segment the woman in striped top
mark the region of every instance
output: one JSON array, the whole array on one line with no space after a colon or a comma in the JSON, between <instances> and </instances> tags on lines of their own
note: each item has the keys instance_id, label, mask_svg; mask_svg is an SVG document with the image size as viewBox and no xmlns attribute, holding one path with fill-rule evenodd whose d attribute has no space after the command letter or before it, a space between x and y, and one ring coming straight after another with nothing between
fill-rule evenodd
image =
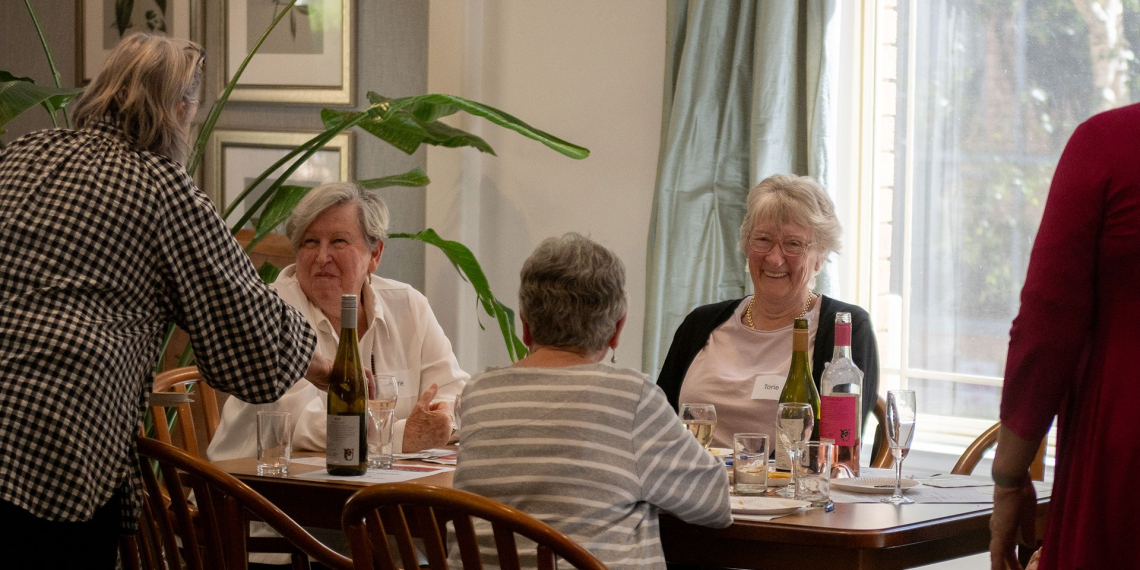
<instances>
[{"instance_id":1,"label":"woman in striped top","mask_svg":"<svg viewBox=\"0 0 1140 570\"><path fill-rule=\"evenodd\" d=\"M722 463L702 448L681 424L662 391L641 372L600 363L610 349L616 348L625 319L624 266L612 252L578 233L545 240L525 263L521 272L520 315L529 355L511 367L487 370L470 381L462 395L461 435L454 487L483 495L523 510L568 535L614 569L665 568L656 510L665 509L687 522L721 528L731 524L727 475ZM494 565L494 548L489 528L478 529L485 560ZM534 555L520 546L524 567L535 567Z\"/></svg>"}]
</instances>

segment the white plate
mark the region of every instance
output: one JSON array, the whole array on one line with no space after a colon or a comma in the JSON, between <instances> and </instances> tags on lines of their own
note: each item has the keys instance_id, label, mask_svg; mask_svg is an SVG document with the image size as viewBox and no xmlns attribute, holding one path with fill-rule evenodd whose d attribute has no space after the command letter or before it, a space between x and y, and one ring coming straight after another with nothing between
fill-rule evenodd
<instances>
[{"instance_id":1,"label":"white plate","mask_svg":"<svg viewBox=\"0 0 1140 570\"><path fill-rule=\"evenodd\" d=\"M730 459L733 454L733 450L728 448L723 448L711 447L707 450L715 456L722 459Z\"/></svg>"},{"instance_id":2,"label":"white plate","mask_svg":"<svg viewBox=\"0 0 1140 570\"><path fill-rule=\"evenodd\" d=\"M894 490L894 477L859 477L855 478L844 478L832 479L830 483L832 488L858 493L883 494L891 494ZM921 486L920 482L909 479L902 479L900 483L900 490L905 493L909 489Z\"/></svg>"},{"instance_id":3,"label":"white plate","mask_svg":"<svg viewBox=\"0 0 1140 570\"><path fill-rule=\"evenodd\" d=\"M799 500L775 497L731 496L730 501L732 513L762 515L791 513L810 505L810 502Z\"/></svg>"}]
</instances>

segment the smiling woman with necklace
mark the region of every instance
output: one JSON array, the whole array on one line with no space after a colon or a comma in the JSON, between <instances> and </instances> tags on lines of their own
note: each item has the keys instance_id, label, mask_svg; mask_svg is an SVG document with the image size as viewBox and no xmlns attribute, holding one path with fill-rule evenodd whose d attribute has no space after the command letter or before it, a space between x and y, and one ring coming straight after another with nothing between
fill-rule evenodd
<instances>
[{"instance_id":1,"label":"smiling woman with necklace","mask_svg":"<svg viewBox=\"0 0 1140 570\"><path fill-rule=\"evenodd\" d=\"M744 253L755 293L751 296L699 307L689 314L677 331L657 381L675 409L683 402L715 404L718 420L710 446L731 447L734 432L776 433L775 418L779 395L790 366L793 322L798 317L808 318L813 378L818 388L825 361L833 355L835 313L852 313L852 358L863 373L863 420L874 407L878 385L878 357L873 327L865 309L811 292L815 278L830 254L839 250L841 229L830 199L812 178L778 174L765 180L750 191L738 246Z\"/></svg>"}]
</instances>

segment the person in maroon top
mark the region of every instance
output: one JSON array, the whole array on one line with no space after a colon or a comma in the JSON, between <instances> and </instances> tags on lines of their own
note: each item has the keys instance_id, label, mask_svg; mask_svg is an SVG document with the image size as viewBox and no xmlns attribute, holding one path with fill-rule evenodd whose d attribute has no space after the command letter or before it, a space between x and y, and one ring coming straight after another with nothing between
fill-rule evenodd
<instances>
[{"instance_id":1,"label":"person in maroon top","mask_svg":"<svg viewBox=\"0 0 1140 570\"><path fill-rule=\"evenodd\" d=\"M1013 553L1016 540L1032 538L1036 498L1027 470L1055 415L1058 419L1058 450L1054 484L1039 569L1079 569L1140 567L1140 550L1136 542L1140 500L1135 481L1140 473L1140 440L1137 436L1136 404L1140 399L1140 368L1136 364L1140 334L1140 105L1132 105L1096 115L1075 130L1058 164L1030 261L1019 313L1012 326L1000 415L1002 425L994 464L995 508L991 521L991 567L1021 569Z\"/></svg>"}]
</instances>

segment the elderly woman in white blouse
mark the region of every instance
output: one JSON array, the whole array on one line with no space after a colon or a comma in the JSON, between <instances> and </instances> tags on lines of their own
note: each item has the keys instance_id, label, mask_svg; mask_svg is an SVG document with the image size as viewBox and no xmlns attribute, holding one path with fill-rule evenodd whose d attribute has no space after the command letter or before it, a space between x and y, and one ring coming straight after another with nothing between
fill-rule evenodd
<instances>
[{"instance_id":1,"label":"elderly woman in white blouse","mask_svg":"<svg viewBox=\"0 0 1140 570\"><path fill-rule=\"evenodd\" d=\"M340 329L340 301L342 294L357 294L361 300L357 328L364 367L374 375L395 375L399 389L393 440L404 453L446 445L452 433L452 423L447 406L438 400L451 400L461 392L469 376L459 368L449 343L424 296L409 285L373 275L380 261L387 235L389 215L383 200L349 182L328 183L312 190L299 202L285 227L296 254L296 263L283 270L273 286L282 298L301 311L318 335L317 355L330 359L335 355ZM294 430L293 445L296 450L325 450L327 394L302 378L276 403L255 406L232 398L225 403L219 428L207 454L214 460L256 455L255 413L263 410L290 411Z\"/></svg>"}]
</instances>

